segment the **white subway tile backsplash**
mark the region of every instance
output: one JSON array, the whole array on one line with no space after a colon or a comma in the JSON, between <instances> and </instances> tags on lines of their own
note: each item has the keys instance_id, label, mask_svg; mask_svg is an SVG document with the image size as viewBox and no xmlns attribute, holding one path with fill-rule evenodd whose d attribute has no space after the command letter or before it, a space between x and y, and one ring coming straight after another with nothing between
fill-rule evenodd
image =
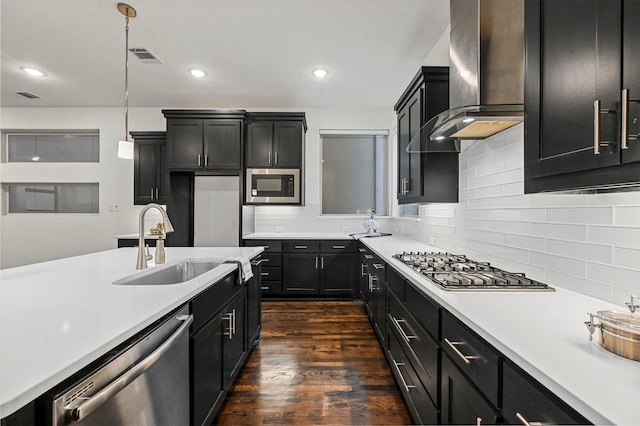
<instances>
[{"instance_id":1,"label":"white subway tile backsplash","mask_svg":"<svg viewBox=\"0 0 640 426\"><path fill-rule=\"evenodd\" d=\"M494 181L493 180L493 175L484 175L486 176L482 176L468 179L467 184L468 184L468 188L478 188L485 187L493 185Z\"/></svg>"},{"instance_id":2,"label":"white subway tile backsplash","mask_svg":"<svg viewBox=\"0 0 640 426\"><path fill-rule=\"evenodd\" d=\"M590 208L551 208L547 209L547 221L573 224L577 223L584 224L611 224L613 220L613 209L610 207L592 207Z\"/></svg>"},{"instance_id":3,"label":"white subway tile backsplash","mask_svg":"<svg viewBox=\"0 0 640 426\"><path fill-rule=\"evenodd\" d=\"M489 186L478 188L475 191L476 197L481 198L490 198L499 197L504 195L504 185L492 185L494 186Z\"/></svg>"},{"instance_id":4,"label":"white subway tile backsplash","mask_svg":"<svg viewBox=\"0 0 640 426\"><path fill-rule=\"evenodd\" d=\"M535 265L542 267L546 269L583 277L585 276L585 268L586 262L582 260L561 256L532 251L530 258L530 262Z\"/></svg>"},{"instance_id":5,"label":"white subway tile backsplash","mask_svg":"<svg viewBox=\"0 0 640 426\"><path fill-rule=\"evenodd\" d=\"M524 163L524 158L522 154L507 158L504 159L504 170L521 169L524 171L523 165Z\"/></svg>"},{"instance_id":6,"label":"white subway tile backsplash","mask_svg":"<svg viewBox=\"0 0 640 426\"><path fill-rule=\"evenodd\" d=\"M539 251L544 251L546 246L546 242L544 238L539 238L523 235L517 235L505 234L504 241L505 245L518 248Z\"/></svg>"},{"instance_id":7,"label":"white subway tile backsplash","mask_svg":"<svg viewBox=\"0 0 640 426\"><path fill-rule=\"evenodd\" d=\"M546 253L554 255L563 256L590 261L605 263L611 263L612 259L612 247L603 245L597 245L585 243L565 241L561 240L547 239L546 246Z\"/></svg>"},{"instance_id":8,"label":"white subway tile backsplash","mask_svg":"<svg viewBox=\"0 0 640 426\"><path fill-rule=\"evenodd\" d=\"M614 265L632 269L636 269L640 270L640 248L636 250L616 247L617 248L613 248L613 263Z\"/></svg>"},{"instance_id":9,"label":"white subway tile backsplash","mask_svg":"<svg viewBox=\"0 0 640 426\"><path fill-rule=\"evenodd\" d=\"M494 161L494 154L492 151L488 151L468 159L468 167L470 168L489 163Z\"/></svg>"},{"instance_id":10,"label":"white subway tile backsplash","mask_svg":"<svg viewBox=\"0 0 640 426\"><path fill-rule=\"evenodd\" d=\"M587 205L588 196L583 194L530 194L527 196L531 198L531 205L535 207L562 207L583 206Z\"/></svg>"},{"instance_id":11,"label":"white subway tile backsplash","mask_svg":"<svg viewBox=\"0 0 640 426\"><path fill-rule=\"evenodd\" d=\"M592 226L588 226L587 241L598 244L605 244L618 247L636 249L640 249L640 228L626 227L600 226Z\"/></svg>"},{"instance_id":12,"label":"white subway tile backsplash","mask_svg":"<svg viewBox=\"0 0 640 426\"><path fill-rule=\"evenodd\" d=\"M603 193L605 194L591 194L587 196L588 204L595 206L603 206L601 205L610 206L622 206L626 205L635 206L640 206L640 189L632 192Z\"/></svg>"},{"instance_id":13,"label":"white subway tile backsplash","mask_svg":"<svg viewBox=\"0 0 640 426\"><path fill-rule=\"evenodd\" d=\"M543 222L546 220L546 209L521 209L513 208L511 209L504 209L504 219L511 221L520 221Z\"/></svg>"},{"instance_id":14,"label":"white subway tile backsplash","mask_svg":"<svg viewBox=\"0 0 640 426\"><path fill-rule=\"evenodd\" d=\"M493 175L493 182L497 184L506 184L524 181L524 174L523 169L514 169L512 170L504 171L497 173Z\"/></svg>"},{"instance_id":15,"label":"white subway tile backsplash","mask_svg":"<svg viewBox=\"0 0 640 426\"><path fill-rule=\"evenodd\" d=\"M555 271L547 271L547 283L553 287L560 287L611 302L613 301L613 293L611 285L602 282L590 280L583 277L579 277Z\"/></svg>"},{"instance_id":16,"label":"white subway tile backsplash","mask_svg":"<svg viewBox=\"0 0 640 426\"><path fill-rule=\"evenodd\" d=\"M493 162L485 164L478 165L474 168L476 177L483 176L489 176L494 175L504 170L504 161L496 161L498 162Z\"/></svg>"},{"instance_id":17,"label":"white subway tile backsplash","mask_svg":"<svg viewBox=\"0 0 640 426\"><path fill-rule=\"evenodd\" d=\"M628 269L610 265L589 262L587 265L587 278L610 283L620 287L631 288L640 288L640 270Z\"/></svg>"},{"instance_id":18,"label":"white subway tile backsplash","mask_svg":"<svg viewBox=\"0 0 640 426\"><path fill-rule=\"evenodd\" d=\"M573 241L586 241L586 225L555 224L545 223L531 223L530 234L537 237L560 238Z\"/></svg>"},{"instance_id":19,"label":"white subway tile backsplash","mask_svg":"<svg viewBox=\"0 0 640 426\"><path fill-rule=\"evenodd\" d=\"M614 224L618 226L629 227L640 227L640 206L618 206L613 208L614 212Z\"/></svg>"}]
</instances>

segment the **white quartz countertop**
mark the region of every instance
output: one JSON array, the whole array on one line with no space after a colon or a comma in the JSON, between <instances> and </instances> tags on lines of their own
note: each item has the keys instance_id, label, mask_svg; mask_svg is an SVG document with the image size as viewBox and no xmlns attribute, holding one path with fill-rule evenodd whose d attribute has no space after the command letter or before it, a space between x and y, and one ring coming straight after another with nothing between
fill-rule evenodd
<instances>
[{"instance_id":1,"label":"white quartz countertop","mask_svg":"<svg viewBox=\"0 0 640 426\"><path fill-rule=\"evenodd\" d=\"M602 310L626 311L626 308L554 286L556 292L454 292L442 290L423 276L391 256L404 251L443 251L407 238L393 236L371 239L363 239L364 244L381 257L395 270L456 316L505 355L592 422L602 424L640 425L640 362L630 360L606 351L598 343L599 329L590 343L584 322L588 320L587 312Z\"/></svg>"},{"instance_id":2,"label":"white quartz countertop","mask_svg":"<svg viewBox=\"0 0 640 426\"><path fill-rule=\"evenodd\" d=\"M0 271L0 418L6 417L157 320L185 303L236 268L235 264L224 264L185 283L170 285L112 285L113 281L136 273L136 248L122 248L64 259L7 269ZM251 258L262 251L263 247L195 248L166 248L167 264L189 258Z\"/></svg>"},{"instance_id":3,"label":"white quartz countertop","mask_svg":"<svg viewBox=\"0 0 640 426\"><path fill-rule=\"evenodd\" d=\"M350 240L354 238L347 233L283 233L272 232L274 233L259 232L261 233L255 233L243 235L242 239L251 239L258 240L267 239L293 240L297 239L304 240L311 240L315 239L322 240Z\"/></svg>"}]
</instances>

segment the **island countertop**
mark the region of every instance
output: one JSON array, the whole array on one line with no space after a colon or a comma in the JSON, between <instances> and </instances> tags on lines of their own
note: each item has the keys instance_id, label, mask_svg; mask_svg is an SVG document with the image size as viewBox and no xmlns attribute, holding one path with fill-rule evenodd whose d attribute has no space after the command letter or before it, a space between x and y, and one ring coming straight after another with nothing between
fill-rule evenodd
<instances>
[{"instance_id":1,"label":"island countertop","mask_svg":"<svg viewBox=\"0 0 640 426\"><path fill-rule=\"evenodd\" d=\"M238 267L233 264L221 265L185 283L158 286L148 285L112 285L114 281L135 273L137 248L123 248L7 269L0 271L0 418L5 418L88 364L191 299ZM248 259L263 251L261 247L198 248L166 247L167 264L190 258L213 258L217 259L238 258Z\"/></svg>"}]
</instances>

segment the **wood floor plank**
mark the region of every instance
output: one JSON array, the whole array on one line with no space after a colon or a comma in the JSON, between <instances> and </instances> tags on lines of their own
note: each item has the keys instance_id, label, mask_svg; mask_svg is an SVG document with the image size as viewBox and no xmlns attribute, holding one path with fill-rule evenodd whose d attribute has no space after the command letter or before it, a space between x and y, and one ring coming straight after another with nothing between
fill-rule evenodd
<instances>
[{"instance_id":1,"label":"wood floor plank","mask_svg":"<svg viewBox=\"0 0 640 426\"><path fill-rule=\"evenodd\" d=\"M359 303L340 301L264 301L262 340L245 365L214 422L221 425L327 425L374 424L395 425L410 424L411 420L381 348Z\"/></svg>"}]
</instances>

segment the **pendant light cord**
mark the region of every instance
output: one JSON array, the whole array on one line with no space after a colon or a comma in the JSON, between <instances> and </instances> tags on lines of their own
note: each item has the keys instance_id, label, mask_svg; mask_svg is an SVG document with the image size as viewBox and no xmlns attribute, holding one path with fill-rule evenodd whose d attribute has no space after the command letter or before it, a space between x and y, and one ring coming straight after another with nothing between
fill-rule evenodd
<instances>
[{"instance_id":1,"label":"pendant light cord","mask_svg":"<svg viewBox=\"0 0 640 426\"><path fill-rule=\"evenodd\" d=\"M128 54L129 50L128 46L129 36L129 17L130 16L126 15L125 43L125 136L123 140L128 141L128 74L129 62L128 60L129 56Z\"/></svg>"}]
</instances>

